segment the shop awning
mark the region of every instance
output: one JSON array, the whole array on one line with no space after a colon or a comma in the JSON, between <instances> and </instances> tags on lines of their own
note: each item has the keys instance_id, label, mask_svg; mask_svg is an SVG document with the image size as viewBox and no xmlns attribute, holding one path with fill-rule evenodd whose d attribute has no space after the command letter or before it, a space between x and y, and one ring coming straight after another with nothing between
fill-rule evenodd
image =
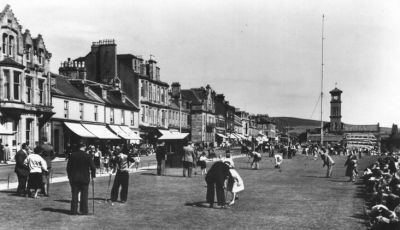
<instances>
[{"instance_id":1,"label":"shop awning","mask_svg":"<svg viewBox=\"0 0 400 230\"><path fill-rule=\"evenodd\" d=\"M120 139L117 135L113 134L110 130L105 127L107 126L89 124L82 124L88 131L94 134L97 138L102 139Z\"/></svg>"},{"instance_id":2,"label":"shop awning","mask_svg":"<svg viewBox=\"0 0 400 230\"><path fill-rule=\"evenodd\" d=\"M238 134L234 134L236 135L241 139L247 139L244 135L237 133Z\"/></svg>"},{"instance_id":3,"label":"shop awning","mask_svg":"<svg viewBox=\"0 0 400 230\"><path fill-rule=\"evenodd\" d=\"M140 140L143 138L140 138L140 136L127 126L119 126L121 129L122 130L131 138L128 139L135 140Z\"/></svg>"},{"instance_id":4,"label":"shop awning","mask_svg":"<svg viewBox=\"0 0 400 230\"><path fill-rule=\"evenodd\" d=\"M161 140L181 140L185 138L190 134L186 133L181 133L176 131L164 130L159 130L159 132L163 135L158 139Z\"/></svg>"},{"instance_id":5,"label":"shop awning","mask_svg":"<svg viewBox=\"0 0 400 230\"><path fill-rule=\"evenodd\" d=\"M228 138L228 137L222 134L218 133L216 133L217 135L223 138Z\"/></svg>"},{"instance_id":6,"label":"shop awning","mask_svg":"<svg viewBox=\"0 0 400 230\"><path fill-rule=\"evenodd\" d=\"M64 123L70 130L76 134L81 137L88 138L97 138L97 136L96 136L90 132L84 127L79 123L75 123L65 122Z\"/></svg>"},{"instance_id":7,"label":"shop awning","mask_svg":"<svg viewBox=\"0 0 400 230\"><path fill-rule=\"evenodd\" d=\"M3 125L0 125L0 135L13 135L17 132L11 130L7 130Z\"/></svg>"},{"instance_id":8,"label":"shop awning","mask_svg":"<svg viewBox=\"0 0 400 230\"><path fill-rule=\"evenodd\" d=\"M109 125L108 127L115 133L122 138L128 140L132 139L131 138L126 132L122 130L120 126L114 125Z\"/></svg>"},{"instance_id":9,"label":"shop awning","mask_svg":"<svg viewBox=\"0 0 400 230\"><path fill-rule=\"evenodd\" d=\"M237 135L236 137L232 132L229 136L230 139L238 139Z\"/></svg>"}]
</instances>

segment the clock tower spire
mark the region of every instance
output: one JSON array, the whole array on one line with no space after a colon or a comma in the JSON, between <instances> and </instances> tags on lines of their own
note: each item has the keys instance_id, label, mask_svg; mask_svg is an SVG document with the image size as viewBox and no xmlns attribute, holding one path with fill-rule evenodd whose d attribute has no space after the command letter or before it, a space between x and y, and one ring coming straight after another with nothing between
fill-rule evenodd
<instances>
[{"instance_id":1,"label":"clock tower spire","mask_svg":"<svg viewBox=\"0 0 400 230\"><path fill-rule=\"evenodd\" d=\"M342 132L341 113L341 102L342 104L341 97L342 91L336 87L337 86L337 82L336 84L334 89L330 91L331 97L331 102L330 100L331 105L330 118L330 131L335 133Z\"/></svg>"}]
</instances>

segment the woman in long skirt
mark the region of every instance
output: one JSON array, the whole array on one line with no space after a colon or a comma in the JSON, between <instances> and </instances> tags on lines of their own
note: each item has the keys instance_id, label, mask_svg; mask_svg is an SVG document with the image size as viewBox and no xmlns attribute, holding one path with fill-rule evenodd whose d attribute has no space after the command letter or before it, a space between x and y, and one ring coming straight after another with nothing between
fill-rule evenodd
<instances>
[{"instance_id":1,"label":"woman in long skirt","mask_svg":"<svg viewBox=\"0 0 400 230\"><path fill-rule=\"evenodd\" d=\"M47 172L47 166L46 161L39 155L44 151L39 146L35 148L33 153L32 153L25 159L24 164L28 166L30 171L28 181L28 185L29 193L32 188L34 192L32 196L34 198L38 198L38 193L39 189L41 189L43 185L42 174L43 171Z\"/></svg>"}]
</instances>

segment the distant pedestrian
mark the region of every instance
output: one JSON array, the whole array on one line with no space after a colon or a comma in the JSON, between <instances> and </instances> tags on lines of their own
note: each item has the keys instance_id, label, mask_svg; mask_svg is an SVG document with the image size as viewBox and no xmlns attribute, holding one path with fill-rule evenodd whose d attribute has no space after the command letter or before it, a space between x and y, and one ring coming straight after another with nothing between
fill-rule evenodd
<instances>
[{"instance_id":1,"label":"distant pedestrian","mask_svg":"<svg viewBox=\"0 0 400 230\"><path fill-rule=\"evenodd\" d=\"M354 151L350 151L350 154L347 159L344 166L346 166L346 171L345 175L349 177L349 181L355 182L356 178L357 173L358 175L357 168L357 157L355 152Z\"/></svg>"},{"instance_id":2,"label":"distant pedestrian","mask_svg":"<svg viewBox=\"0 0 400 230\"><path fill-rule=\"evenodd\" d=\"M29 167L28 189L29 191L33 188L34 192L32 196L34 198L38 198L38 194L39 190L41 190L43 186L43 181L42 174L43 172L47 172L47 165L45 160L40 156L42 152L42 150L40 147L36 147L33 153L28 155L28 156L23 163Z\"/></svg>"},{"instance_id":3,"label":"distant pedestrian","mask_svg":"<svg viewBox=\"0 0 400 230\"><path fill-rule=\"evenodd\" d=\"M157 167L157 175L165 175L165 168L166 152L167 151L165 146L165 142L164 141L160 141L156 149L156 153Z\"/></svg>"},{"instance_id":4,"label":"distant pedestrian","mask_svg":"<svg viewBox=\"0 0 400 230\"><path fill-rule=\"evenodd\" d=\"M8 164L8 162L10 159L10 149L8 144L5 144L4 148L3 149L4 153L5 163Z\"/></svg>"},{"instance_id":5,"label":"distant pedestrian","mask_svg":"<svg viewBox=\"0 0 400 230\"><path fill-rule=\"evenodd\" d=\"M93 181L96 176L96 169L92 159L85 151L85 143L79 143L79 150L72 153L68 161L67 166L67 170L68 178L70 183L72 196L71 205L71 215L78 215L78 195L80 192L80 214L84 215L88 215L88 191L90 179L90 174Z\"/></svg>"},{"instance_id":6,"label":"distant pedestrian","mask_svg":"<svg viewBox=\"0 0 400 230\"><path fill-rule=\"evenodd\" d=\"M332 173L333 167L335 164L335 163L331 157L323 147L321 150L321 157L323 161L323 167L327 166L327 170L326 177L329 178L331 177Z\"/></svg>"},{"instance_id":7,"label":"distant pedestrian","mask_svg":"<svg viewBox=\"0 0 400 230\"><path fill-rule=\"evenodd\" d=\"M17 194L23 196L30 195L28 191L27 190L27 182L29 174L29 168L28 166L24 164L24 162L28 155L28 147L26 143L23 143L20 150L16 153L15 158L16 165L15 166L15 170L14 170L17 175L18 181Z\"/></svg>"},{"instance_id":8,"label":"distant pedestrian","mask_svg":"<svg viewBox=\"0 0 400 230\"><path fill-rule=\"evenodd\" d=\"M193 143L189 142L188 142L186 146L183 147L183 155L182 159L183 167L183 177L186 177L186 171L188 176L188 177L192 177L192 171L194 166L195 156L194 149L191 144Z\"/></svg>"},{"instance_id":9,"label":"distant pedestrian","mask_svg":"<svg viewBox=\"0 0 400 230\"><path fill-rule=\"evenodd\" d=\"M215 194L216 192L218 206L223 207L221 208L226 208L226 199L224 191L224 186L225 180L231 177L232 177L232 175L229 169L230 169L229 162L216 161L213 165L212 165L207 174L205 178L207 185L207 192L206 199L210 206L210 208L214 207L214 202Z\"/></svg>"},{"instance_id":10,"label":"distant pedestrian","mask_svg":"<svg viewBox=\"0 0 400 230\"><path fill-rule=\"evenodd\" d=\"M111 193L111 201L113 202L117 201L118 197L119 188L121 187L120 195L121 203L125 203L127 200L128 191L129 179L129 164L134 162L133 157L127 155L122 152L119 146L116 147L116 152L120 153L114 158L115 166L113 170L113 173L117 172L116 173L116 174L112 188Z\"/></svg>"},{"instance_id":11,"label":"distant pedestrian","mask_svg":"<svg viewBox=\"0 0 400 230\"><path fill-rule=\"evenodd\" d=\"M252 152L253 157L253 161L250 166L252 167L250 168L257 169L255 170L259 169L259 163L261 160L261 154L255 151Z\"/></svg>"},{"instance_id":12,"label":"distant pedestrian","mask_svg":"<svg viewBox=\"0 0 400 230\"><path fill-rule=\"evenodd\" d=\"M199 159L198 164L200 166L201 170L201 175L203 175L207 174L206 164L207 156L206 158L206 154L205 152L201 152L203 153L201 154Z\"/></svg>"},{"instance_id":13,"label":"distant pedestrian","mask_svg":"<svg viewBox=\"0 0 400 230\"><path fill-rule=\"evenodd\" d=\"M281 168L281 165L283 161L283 157L281 155L277 154L274 155L275 163L275 168Z\"/></svg>"}]
</instances>

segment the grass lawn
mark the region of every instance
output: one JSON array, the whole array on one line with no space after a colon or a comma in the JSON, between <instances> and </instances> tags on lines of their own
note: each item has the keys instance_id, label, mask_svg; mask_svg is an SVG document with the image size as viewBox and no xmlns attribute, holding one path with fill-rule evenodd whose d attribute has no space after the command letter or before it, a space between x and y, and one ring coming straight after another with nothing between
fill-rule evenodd
<instances>
[{"instance_id":1,"label":"grass lawn","mask_svg":"<svg viewBox=\"0 0 400 230\"><path fill-rule=\"evenodd\" d=\"M51 197L36 199L17 197L10 191L0 192L1 201L0 220L0 229L138 229L301 229L346 229L353 230L366 228L363 212L364 201L359 194L362 190L361 185L349 183L344 175L345 170L343 166L346 157L334 157L336 162L332 178L324 178L325 173L320 158L316 161L307 159L303 155L291 160L284 160L282 171L273 168L272 158L263 156L260 170L250 170L247 157L235 159L236 168L244 181L245 189L240 195L240 199L229 209L214 209L203 207L202 203L205 202L206 184L202 175L196 175L192 178L183 178L181 169L168 169L167 176L155 176L155 170L149 170L141 173L131 174L128 200L126 204L116 203L112 206L104 201L107 190L108 178L98 178L95 184L95 215L85 216L68 216L70 205L70 188L68 183L51 184ZM366 157L360 160L359 171L375 158ZM92 205L92 195L90 186L89 204L91 213Z\"/></svg>"}]
</instances>

